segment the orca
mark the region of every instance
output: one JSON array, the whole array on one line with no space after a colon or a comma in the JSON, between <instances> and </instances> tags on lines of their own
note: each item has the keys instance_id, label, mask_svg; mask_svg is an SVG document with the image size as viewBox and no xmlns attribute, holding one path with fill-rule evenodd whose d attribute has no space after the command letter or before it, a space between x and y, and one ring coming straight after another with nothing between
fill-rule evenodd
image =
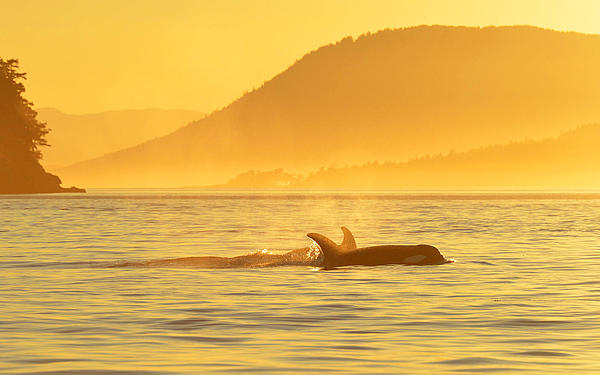
<instances>
[{"instance_id":1,"label":"orca","mask_svg":"<svg viewBox=\"0 0 600 375\"><path fill-rule=\"evenodd\" d=\"M328 238L318 233L308 233L307 236L316 242L321 250L323 260L321 266L325 269L331 269L337 267L353 265L364 265L369 266L393 264L416 265L437 265L452 262L445 258L436 247L428 245L388 245L357 248L353 237L350 231L346 228L342 227L344 234L344 240L341 245L338 245ZM352 239L354 246L343 247L347 237Z\"/></svg>"},{"instance_id":2,"label":"orca","mask_svg":"<svg viewBox=\"0 0 600 375\"><path fill-rule=\"evenodd\" d=\"M232 257L210 256L197 256L191 257L162 259L133 262L122 262L107 266L111 268L116 267L191 267L214 268L247 268L264 267L301 265L319 267L320 261L316 248L305 247L286 252L282 254L272 253L265 250L243 255ZM336 245L341 251L349 251L357 248L356 242L351 232L347 228L341 227L344 235L341 245Z\"/></svg>"},{"instance_id":3,"label":"orca","mask_svg":"<svg viewBox=\"0 0 600 375\"><path fill-rule=\"evenodd\" d=\"M343 226L341 228L344 236L342 242L339 246L341 250L345 250L345 251L357 249L357 245L354 237L350 230L347 227Z\"/></svg>"}]
</instances>

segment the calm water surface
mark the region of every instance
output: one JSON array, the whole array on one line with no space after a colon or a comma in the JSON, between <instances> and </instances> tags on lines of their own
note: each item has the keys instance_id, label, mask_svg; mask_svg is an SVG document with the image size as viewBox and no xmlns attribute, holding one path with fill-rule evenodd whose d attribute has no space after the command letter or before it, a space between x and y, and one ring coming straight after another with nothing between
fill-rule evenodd
<instances>
[{"instance_id":1,"label":"calm water surface","mask_svg":"<svg viewBox=\"0 0 600 375\"><path fill-rule=\"evenodd\" d=\"M600 373L600 196L593 194L546 195L526 194L521 195L362 193L317 193L158 191L96 191L83 195L3 196L0 200L0 372L8 374L72 374L329 373L429 374L434 373ZM359 245L432 243L456 263L438 266L347 267L329 271L310 266L255 267L226 269L190 267L113 267L120 264L192 256L238 256L266 249L276 253L311 245L305 233L315 231L341 241L341 224L351 228Z\"/></svg>"}]
</instances>

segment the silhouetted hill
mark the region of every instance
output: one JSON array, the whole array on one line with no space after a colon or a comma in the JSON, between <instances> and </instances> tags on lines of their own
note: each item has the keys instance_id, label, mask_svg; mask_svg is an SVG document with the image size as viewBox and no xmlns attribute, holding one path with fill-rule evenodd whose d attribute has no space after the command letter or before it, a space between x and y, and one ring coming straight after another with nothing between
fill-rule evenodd
<instances>
[{"instance_id":1,"label":"silhouetted hill","mask_svg":"<svg viewBox=\"0 0 600 375\"><path fill-rule=\"evenodd\" d=\"M39 162L30 160L22 160L11 162L5 164L0 154L0 194L22 194L45 193L60 193L77 192L75 193L85 192L85 189L75 187L65 188L61 187L61 181L59 177L53 174L46 172Z\"/></svg>"},{"instance_id":2,"label":"silhouetted hill","mask_svg":"<svg viewBox=\"0 0 600 375\"><path fill-rule=\"evenodd\" d=\"M42 108L37 110L39 119L47 123L52 130L47 136L48 143L53 146L44 152L43 164L49 169L53 169L100 156L170 133L191 122L203 118L204 114L195 111L154 109L109 111L98 113L77 115L64 113L57 109L51 108Z\"/></svg>"},{"instance_id":3,"label":"silhouetted hill","mask_svg":"<svg viewBox=\"0 0 600 375\"><path fill-rule=\"evenodd\" d=\"M466 150L486 145L556 134L574 124L597 122L600 115L600 36L554 31L525 26L476 28L468 27L424 26L363 35L355 40L348 38L311 52L258 89L248 93L228 106L167 136L61 170L67 180L83 181L91 186L175 186L213 184L245 170L283 168L294 173L305 172L333 163L360 163L370 160L401 160L424 155Z\"/></svg>"},{"instance_id":4,"label":"silhouetted hill","mask_svg":"<svg viewBox=\"0 0 600 375\"><path fill-rule=\"evenodd\" d=\"M300 188L350 188L373 189L416 188L520 188L600 188L600 153L597 148L600 143L600 125L588 125L563 133L558 137L537 141L527 141L491 146L465 152L423 157L402 163L387 162L383 163L373 162L355 166L323 168L306 176L294 176L290 179L289 174L282 170L263 172L254 171L242 174L217 188L279 188L283 187ZM269 185L268 181L277 182Z\"/></svg>"}]
</instances>

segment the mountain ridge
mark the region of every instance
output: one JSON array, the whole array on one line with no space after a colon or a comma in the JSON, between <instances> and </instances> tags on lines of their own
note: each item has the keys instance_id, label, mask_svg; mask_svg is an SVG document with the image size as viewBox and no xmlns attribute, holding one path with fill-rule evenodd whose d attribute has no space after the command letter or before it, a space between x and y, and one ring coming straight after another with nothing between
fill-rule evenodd
<instances>
[{"instance_id":1,"label":"mountain ridge","mask_svg":"<svg viewBox=\"0 0 600 375\"><path fill-rule=\"evenodd\" d=\"M60 170L65 179L83 180L88 186L159 187L211 184L245 170L284 168L293 172L306 172L326 164L339 162L356 163L368 160L399 160L452 150L462 151L492 143L546 136L568 128L572 123L591 123L600 119L600 88L593 83L600 80L600 36L543 29L528 26L475 28L471 27L422 26L367 34L354 39L349 37L310 52L259 88L249 92L222 109L163 137Z\"/></svg>"},{"instance_id":2,"label":"mountain ridge","mask_svg":"<svg viewBox=\"0 0 600 375\"><path fill-rule=\"evenodd\" d=\"M43 164L48 168L54 169L104 155L144 141L158 137L171 132L191 122L203 118L204 114L196 111L180 110L168 110L157 108L114 110L80 114L70 114L56 108L46 107L36 109L40 120L46 122L52 130L47 137L51 147L44 150Z\"/></svg>"}]
</instances>

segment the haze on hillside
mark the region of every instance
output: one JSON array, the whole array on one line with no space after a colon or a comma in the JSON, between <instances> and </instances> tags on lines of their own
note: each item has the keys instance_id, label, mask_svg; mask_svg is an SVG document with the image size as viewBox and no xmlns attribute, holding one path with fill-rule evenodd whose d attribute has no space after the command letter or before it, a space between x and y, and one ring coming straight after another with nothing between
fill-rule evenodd
<instances>
[{"instance_id":1,"label":"haze on hillside","mask_svg":"<svg viewBox=\"0 0 600 375\"><path fill-rule=\"evenodd\" d=\"M536 141L532 140L484 147L460 153L454 152L444 155L429 155L400 163L388 162L383 163L373 162L352 166L323 168L304 175L293 174L280 169L265 172L255 171L244 172L224 184L206 187L211 188L245 189L252 188L298 188L337 189L350 187L354 189L477 189L481 188L572 189L576 187L580 189L600 189L600 153L597 148L600 143L600 125L586 125L563 133L559 136Z\"/></svg>"},{"instance_id":2,"label":"haze on hillside","mask_svg":"<svg viewBox=\"0 0 600 375\"><path fill-rule=\"evenodd\" d=\"M99 158L74 165L59 171L65 182L75 181L88 187L170 187L218 184L244 171L282 168L291 173L307 173L332 164L349 165L373 161L403 161L413 158L453 151L460 152L489 145L553 136L581 124L598 122L600 116L600 48L600 36L548 30L526 26L477 28L467 27L422 26L363 35L355 40L348 38L311 52L256 90L246 94L227 107L161 138Z\"/></svg>"},{"instance_id":3,"label":"haze on hillside","mask_svg":"<svg viewBox=\"0 0 600 375\"><path fill-rule=\"evenodd\" d=\"M47 123L52 130L47 136L48 142L52 147L44 149L42 164L48 169L53 170L96 157L167 134L191 122L203 118L204 114L195 111L154 109L109 111L98 113L77 115L64 113L58 109L50 108L37 109L39 120Z\"/></svg>"}]
</instances>

